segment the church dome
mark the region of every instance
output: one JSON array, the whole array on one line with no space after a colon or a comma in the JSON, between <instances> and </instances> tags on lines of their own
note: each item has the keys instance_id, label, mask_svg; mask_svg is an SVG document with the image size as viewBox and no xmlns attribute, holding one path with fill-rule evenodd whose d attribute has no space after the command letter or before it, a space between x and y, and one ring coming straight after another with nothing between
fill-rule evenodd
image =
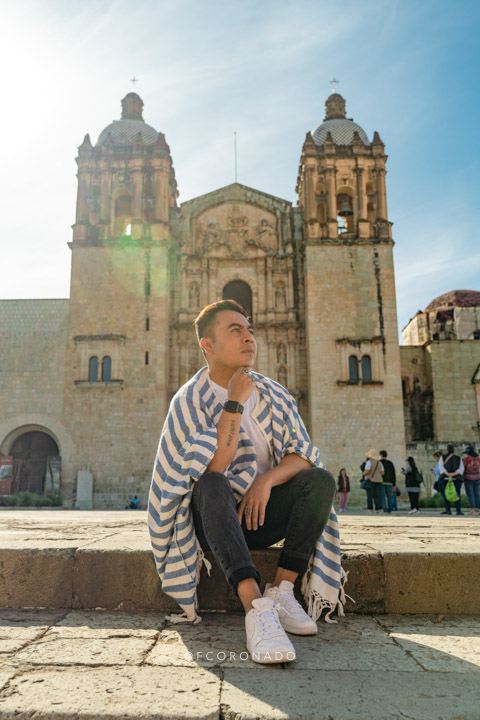
<instances>
[{"instance_id":1,"label":"church dome","mask_svg":"<svg viewBox=\"0 0 480 720\"><path fill-rule=\"evenodd\" d=\"M327 137L328 132L330 132L334 143L338 145L349 145L353 142L355 130L358 133L362 141L368 145L369 141L368 137L363 128L350 119L346 118L345 101L343 97L337 93L333 93L326 101L326 116L324 120L311 134L316 145L323 145Z\"/></svg>"},{"instance_id":2,"label":"church dome","mask_svg":"<svg viewBox=\"0 0 480 720\"><path fill-rule=\"evenodd\" d=\"M157 140L158 132L143 120L143 102L137 93L131 92L126 95L122 101L122 117L119 121L114 121L104 128L100 134L96 143L97 147L105 143L108 135L111 135L111 143L115 146L131 146L136 142L139 132L143 141L146 145L151 145Z\"/></svg>"},{"instance_id":3,"label":"church dome","mask_svg":"<svg viewBox=\"0 0 480 720\"><path fill-rule=\"evenodd\" d=\"M472 290L454 290L437 297L425 308L425 312L431 312L436 310L454 307L473 307L480 306L480 292Z\"/></svg>"}]
</instances>

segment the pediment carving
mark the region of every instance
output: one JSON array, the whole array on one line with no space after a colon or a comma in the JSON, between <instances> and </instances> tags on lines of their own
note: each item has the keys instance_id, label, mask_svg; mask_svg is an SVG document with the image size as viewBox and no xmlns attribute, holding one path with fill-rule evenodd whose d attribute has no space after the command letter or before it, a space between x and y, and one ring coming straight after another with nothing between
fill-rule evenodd
<instances>
[{"instance_id":1,"label":"pediment carving","mask_svg":"<svg viewBox=\"0 0 480 720\"><path fill-rule=\"evenodd\" d=\"M203 254L213 257L229 257L233 258L254 257L267 254L272 255L277 252L278 246L275 215L262 208L238 203L225 203L219 206L209 209L197 217L195 228L195 246Z\"/></svg>"}]
</instances>

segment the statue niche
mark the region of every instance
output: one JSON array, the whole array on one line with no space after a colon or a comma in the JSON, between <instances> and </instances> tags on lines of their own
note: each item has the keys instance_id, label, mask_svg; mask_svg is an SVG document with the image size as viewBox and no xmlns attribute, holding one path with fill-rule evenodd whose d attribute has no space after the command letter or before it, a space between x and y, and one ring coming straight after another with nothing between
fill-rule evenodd
<instances>
[{"instance_id":1,"label":"statue niche","mask_svg":"<svg viewBox=\"0 0 480 720\"><path fill-rule=\"evenodd\" d=\"M198 283L194 282L189 286L189 309L195 310L199 309L200 299L200 292Z\"/></svg>"},{"instance_id":2,"label":"statue niche","mask_svg":"<svg viewBox=\"0 0 480 720\"><path fill-rule=\"evenodd\" d=\"M286 348L284 343L280 343L277 348L277 363L283 365L287 363L287 355Z\"/></svg>"},{"instance_id":3,"label":"statue niche","mask_svg":"<svg viewBox=\"0 0 480 720\"><path fill-rule=\"evenodd\" d=\"M284 282L280 281L275 285L275 309L281 312L286 310L286 290Z\"/></svg>"}]
</instances>

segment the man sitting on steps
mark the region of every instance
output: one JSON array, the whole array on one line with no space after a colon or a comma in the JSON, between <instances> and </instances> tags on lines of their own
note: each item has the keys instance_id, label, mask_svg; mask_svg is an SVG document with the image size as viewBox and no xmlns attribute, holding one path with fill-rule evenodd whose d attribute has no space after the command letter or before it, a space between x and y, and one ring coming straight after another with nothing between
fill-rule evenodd
<instances>
[{"instance_id":1,"label":"man sitting on steps","mask_svg":"<svg viewBox=\"0 0 480 720\"><path fill-rule=\"evenodd\" d=\"M255 661L263 663L294 661L295 650L285 631L305 635L317 633L316 621L324 608L343 615L339 537L337 521L332 506L336 486L332 475L321 467L318 449L311 443L292 396L281 385L251 370L258 352L253 328L243 307L229 299L205 307L195 321L196 334L207 364L177 392L172 402L161 436L150 490L148 519L152 545L163 590L178 602L185 614L169 618L173 621L198 621L196 591L202 563L210 567L203 551L210 550L245 610L247 647ZM248 550L266 548L285 538L272 584L267 584L263 597L259 587L261 579ZM295 598L293 590L296 577L303 574L302 591L308 606L308 615Z\"/></svg>"}]
</instances>

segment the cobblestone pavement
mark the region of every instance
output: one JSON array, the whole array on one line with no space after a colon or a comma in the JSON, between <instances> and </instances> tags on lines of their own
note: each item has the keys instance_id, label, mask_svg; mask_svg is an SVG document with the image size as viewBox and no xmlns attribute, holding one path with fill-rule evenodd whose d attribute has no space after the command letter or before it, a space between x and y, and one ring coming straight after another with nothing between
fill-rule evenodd
<instances>
[{"instance_id":1,"label":"cobblestone pavement","mask_svg":"<svg viewBox=\"0 0 480 720\"><path fill-rule=\"evenodd\" d=\"M297 661L283 665L263 666L252 663L245 648L244 619L240 614L205 613L200 625L171 625L162 614L90 611L0 610L0 718L112 720L198 718L252 719L373 720L393 719L438 720L479 720L480 656L479 618L460 616L346 616L336 626L320 622L317 637L291 637L297 652Z\"/></svg>"}]
</instances>

